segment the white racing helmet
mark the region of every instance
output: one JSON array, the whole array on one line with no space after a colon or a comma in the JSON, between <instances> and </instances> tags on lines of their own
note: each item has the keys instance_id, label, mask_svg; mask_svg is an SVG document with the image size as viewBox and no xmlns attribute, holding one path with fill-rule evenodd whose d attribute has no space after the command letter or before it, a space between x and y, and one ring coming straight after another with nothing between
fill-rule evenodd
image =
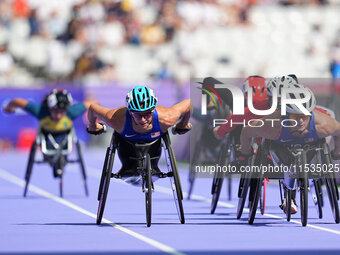
<instances>
[{"instance_id":1,"label":"white racing helmet","mask_svg":"<svg viewBox=\"0 0 340 255\"><path fill-rule=\"evenodd\" d=\"M309 112L312 112L316 105L316 101L314 93L307 87L303 85L296 83L294 84L292 84L290 88L295 88L300 89L300 91L287 93L286 97L288 98L286 99L304 99L306 98L309 93L310 95L310 99L306 102L302 104L305 109ZM287 112L289 113L302 114L302 111L294 104L287 104L286 107ZM305 93L303 93L302 94L301 89L305 89Z\"/></svg>"},{"instance_id":2,"label":"white racing helmet","mask_svg":"<svg viewBox=\"0 0 340 255\"><path fill-rule=\"evenodd\" d=\"M282 92L282 88L284 87L288 88L292 86L293 84L297 84L296 80L291 76L287 75L285 76L277 76L269 80L267 84L268 94L270 96L274 95L272 94L273 90L276 89L277 91L277 97L281 98Z\"/></svg>"}]
</instances>

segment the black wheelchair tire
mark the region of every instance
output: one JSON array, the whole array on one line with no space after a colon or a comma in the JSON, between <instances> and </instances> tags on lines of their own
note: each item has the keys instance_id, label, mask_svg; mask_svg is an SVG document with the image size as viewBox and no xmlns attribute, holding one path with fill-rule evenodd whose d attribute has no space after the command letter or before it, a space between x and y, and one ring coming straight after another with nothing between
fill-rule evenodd
<instances>
[{"instance_id":1,"label":"black wheelchair tire","mask_svg":"<svg viewBox=\"0 0 340 255\"><path fill-rule=\"evenodd\" d=\"M237 219L240 219L242 215L243 211L247 196L248 191L250 184L251 179L249 178L250 176L246 173L242 179L242 176L240 180L239 191L239 197L237 209Z\"/></svg>"},{"instance_id":2,"label":"black wheelchair tire","mask_svg":"<svg viewBox=\"0 0 340 255\"><path fill-rule=\"evenodd\" d=\"M308 184L307 173L304 173L304 178L300 178L299 183L300 181L300 202L301 216L301 220L302 226L306 226L307 225L308 217Z\"/></svg>"},{"instance_id":3,"label":"black wheelchair tire","mask_svg":"<svg viewBox=\"0 0 340 255\"><path fill-rule=\"evenodd\" d=\"M37 147L37 143L35 141L32 145L30 152L29 157L28 163L25 175L25 184L23 196L26 197L28 189L28 187L30 179L32 172L35 156L36 151Z\"/></svg>"},{"instance_id":4,"label":"black wheelchair tire","mask_svg":"<svg viewBox=\"0 0 340 255\"><path fill-rule=\"evenodd\" d=\"M89 192L87 182L87 178L85 166L81 151L81 147L79 141L76 142L76 147L78 155L78 159L80 164L81 170L83 181L84 188L85 192L85 194L88 198L89 194Z\"/></svg>"},{"instance_id":5,"label":"black wheelchair tire","mask_svg":"<svg viewBox=\"0 0 340 255\"><path fill-rule=\"evenodd\" d=\"M180 179L177 167L176 160L173 150L171 146L170 141L169 134L166 134L164 138L164 142L168 153L170 164L173 175L173 177L170 177L171 187L172 187L175 203L179 219L181 224L185 224L185 219L183 206L182 199L183 201L183 196ZM174 187L173 185L174 182Z\"/></svg>"},{"instance_id":6,"label":"black wheelchair tire","mask_svg":"<svg viewBox=\"0 0 340 255\"><path fill-rule=\"evenodd\" d=\"M323 216L322 207L322 193L321 188L320 179L315 179L313 180L314 184L316 200L317 204L316 204L318 216L320 220Z\"/></svg>"},{"instance_id":7,"label":"black wheelchair tire","mask_svg":"<svg viewBox=\"0 0 340 255\"><path fill-rule=\"evenodd\" d=\"M112 152L111 153L111 155L109 151L108 158L106 164L104 163L107 167L103 169L103 173L105 170L104 179L102 185L101 190L99 190L100 196L98 207L96 223L98 225L102 224L101 223L104 211L108 193L108 191L110 183L111 176L113 164L115 152L114 148Z\"/></svg>"},{"instance_id":8,"label":"black wheelchair tire","mask_svg":"<svg viewBox=\"0 0 340 255\"><path fill-rule=\"evenodd\" d=\"M150 227L151 225L152 211L152 172L150 155L148 154L146 155L145 164L145 199L146 215L146 219L147 227Z\"/></svg>"},{"instance_id":9,"label":"black wheelchair tire","mask_svg":"<svg viewBox=\"0 0 340 255\"><path fill-rule=\"evenodd\" d=\"M332 177L330 178L326 178L326 185L329 199L332 211L333 217L336 223L338 224L340 220L339 211L339 207L336 192L336 187L334 184L333 178Z\"/></svg>"},{"instance_id":10,"label":"black wheelchair tire","mask_svg":"<svg viewBox=\"0 0 340 255\"><path fill-rule=\"evenodd\" d=\"M60 197L63 197L63 174L59 176L59 193Z\"/></svg>"},{"instance_id":11,"label":"black wheelchair tire","mask_svg":"<svg viewBox=\"0 0 340 255\"><path fill-rule=\"evenodd\" d=\"M335 176L333 172L329 172L327 176L325 178L326 187L331 208L334 220L338 224L340 220L339 210L338 197L338 188L335 181ZM324 153L322 158L324 161L323 163L329 166L332 162L329 152L330 151L327 142L324 146Z\"/></svg>"},{"instance_id":12,"label":"black wheelchair tire","mask_svg":"<svg viewBox=\"0 0 340 255\"><path fill-rule=\"evenodd\" d=\"M261 190L263 181L263 177L262 175L255 179L255 184L253 187L253 189L250 189L250 192L254 191L253 192L252 200L250 202L249 209L248 222L249 224L253 224L257 210L259 201L261 194Z\"/></svg>"},{"instance_id":13,"label":"black wheelchair tire","mask_svg":"<svg viewBox=\"0 0 340 255\"><path fill-rule=\"evenodd\" d=\"M221 191L223 185L224 175L222 172L216 172L214 178L212 188L212 193L211 210L211 214L214 214L218 203Z\"/></svg>"},{"instance_id":14,"label":"black wheelchair tire","mask_svg":"<svg viewBox=\"0 0 340 255\"><path fill-rule=\"evenodd\" d=\"M201 145L202 144L198 143L194 150L193 159L193 161L191 165L188 178L189 182L189 186L187 199L189 199L190 200L194 185L196 177L196 173L194 167L198 162L201 152Z\"/></svg>"},{"instance_id":15,"label":"black wheelchair tire","mask_svg":"<svg viewBox=\"0 0 340 255\"><path fill-rule=\"evenodd\" d=\"M101 176L100 183L98 191L98 195L97 197L98 201L100 200L101 196L102 189L105 177L105 175L107 167L108 161L110 154L110 148L108 147L106 151L106 153L103 167Z\"/></svg>"}]
</instances>

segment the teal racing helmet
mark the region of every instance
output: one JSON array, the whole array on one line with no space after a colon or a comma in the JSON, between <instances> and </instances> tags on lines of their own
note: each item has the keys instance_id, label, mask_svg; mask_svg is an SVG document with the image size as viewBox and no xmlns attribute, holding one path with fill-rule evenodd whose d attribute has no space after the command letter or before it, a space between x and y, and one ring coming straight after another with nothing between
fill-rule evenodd
<instances>
[{"instance_id":1,"label":"teal racing helmet","mask_svg":"<svg viewBox=\"0 0 340 255\"><path fill-rule=\"evenodd\" d=\"M136 86L127 93L126 98L126 106L129 111L135 111L140 112L147 111L156 107L158 101L153 90L145 86Z\"/></svg>"}]
</instances>

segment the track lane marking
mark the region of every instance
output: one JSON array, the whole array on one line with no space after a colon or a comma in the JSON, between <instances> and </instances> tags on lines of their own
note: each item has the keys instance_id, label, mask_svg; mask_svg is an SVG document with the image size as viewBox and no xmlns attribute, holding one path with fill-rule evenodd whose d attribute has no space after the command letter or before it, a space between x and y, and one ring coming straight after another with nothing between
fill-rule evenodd
<instances>
[{"instance_id":1,"label":"track lane marking","mask_svg":"<svg viewBox=\"0 0 340 255\"><path fill-rule=\"evenodd\" d=\"M319 230L331 233L338 235L340 235L340 231L318 226L311 224L307 224L306 227L308 227ZM163 193L172 195L172 189L157 185L154 185L156 191L158 191ZM194 200L205 202L211 204L211 199L198 195L191 194L191 198ZM236 208L236 205L221 201L219 201L217 205L228 208ZM286 222L286 218L279 216L267 213L264 214L264 215L271 218L280 219ZM301 221L293 220L291 218L290 222L295 224L302 225ZM91 171L91 176L94 177L101 178L97 175L99 174L94 174L94 171ZM90 167L90 169L95 170L95 172L102 171L93 167ZM187 197L188 193L187 192L183 192L184 197ZM245 212L249 212L249 209L245 208L244 209ZM260 214L260 211L257 211L257 214ZM118 180L115 181L119 182Z\"/></svg>"},{"instance_id":2,"label":"track lane marking","mask_svg":"<svg viewBox=\"0 0 340 255\"><path fill-rule=\"evenodd\" d=\"M183 255L185 254L178 251L171 247L133 231L119 225L107 219L103 218L101 221L127 234L148 244L162 251L170 254L179 255ZM56 202L66 206L72 209L95 219L97 218L96 214L92 213L91 212L76 205L62 198L56 196L34 185L29 184L28 189L42 196L52 200ZM26 186L25 185L25 181L21 179L14 175L13 175L2 169L0 169L0 177L5 180L12 183L22 187Z\"/></svg>"},{"instance_id":3,"label":"track lane marking","mask_svg":"<svg viewBox=\"0 0 340 255\"><path fill-rule=\"evenodd\" d=\"M318 226L311 224L307 224L306 228L307 227L331 233L338 235L340 235L340 231ZM96 178L100 178L101 170L97 168L93 167L87 167L87 169L91 169L91 171L87 174L90 176ZM192 200L202 201L203 202L211 204L211 198L207 198L199 195L192 194L191 196ZM172 189L157 185L154 185L156 191L158 191L165 194L169 194L172 195ZM219 201L217 205L228 208L234 208L238 207L236 205L221 201ZM285 221L286 221L286 218L268 213L265 213L264 215L271 218L279 219ZM301 225L303 224L299 221L291 219L290 222L296 224ZM126 183L115 179L113 179L115 182L128 185L130 185ZM187 192L183 192L183 196L187 197ZM244 209L245 212L249 212L249 209L245 208ZM257 214L260 214L260 211L257 211Z\"/></svg>"}]
</instances>

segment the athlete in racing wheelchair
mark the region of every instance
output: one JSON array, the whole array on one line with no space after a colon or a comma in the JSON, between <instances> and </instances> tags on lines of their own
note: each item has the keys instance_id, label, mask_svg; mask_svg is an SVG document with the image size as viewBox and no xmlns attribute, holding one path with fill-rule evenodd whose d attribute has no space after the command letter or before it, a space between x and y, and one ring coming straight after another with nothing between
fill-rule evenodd
<instances>
[{"instance_id":1,"label":"athlete in racing wheelchair","mask_svg":"<svg viewBox=\"0 0 340 255\"><path fill-rule=\"evenodd\" d=\"M111 140L110 146L107 150L99 188L98 197L99 203L97 217L97 224L101 223L111 178L124 179L129 183L141 185L143 192L145 192L147 226L151 227L151 208L153 185L153 179L169 177L171 181L173 191L180 222L184 224L184 213L182 204L183 196L178 172L175 158L167 129L177 124L173 130L175 133L184 134L192 128L189 119L192 112L192 105L191 100L187 99L169 108L157 105L157 98L152 89L144 86L137 86L130 90L126 97L126 107L121 107L112 110L96 104L91 105L88 114L89 124L87 131L91 134L97 135L105 132L106 128L104 124L96 122L98 118L115 130ZM163 146L168 167L168 172L162 172L158 166L162 146ZM116 149L122 165L121 169L116 173L111 173Z\"/></svg>"},{"instance_id":2,"label":"athlete in racing wheelchair","mask_svg":"<svg viewBox=\"0 0 340 255\"><path fill-rule=\"evenodd\" d=\"M44 98L43 103L39 104L20 98L16 98L12 100L4 107L4 111L8 113L14 113L16 108L20 108L28 112L39 120L39 127L36 138L31 148L25 176L24 198L27 195L28 187L34 163L49 163L53 169L53 176L59 179L60 196L63 197L63 178L64 168L67 163L79 163L81 168L82 178L86 196L88 196L88 190L86 182L86 174L80 146L73 125L73 120L84 113L93 101L85 101L82 103L72 104L73 100L71 94L65 90L58 89L54 89ZM69 159L69 155L72 151L73 145L76 145L77 155L77 159ZM36 152L40 147L42 154L42 159L36 159Z\"/></svg>"},{"instance_id":3,"label":"athlete in racing wheelchair","mask_svg":"<svg viewBox=\"0 0 340 255\"><path fill-rule=\"evenodd\" d=\"M293 167L297 174L289 172L284 172L284 183L287 194L283 208L289 219L292 208L291 204L295 203L292 194L296 187L296 179L300 193L301 221L303 226L307 225L308 205L308 195L309 185L308 178L325 178L330 203L336 224L340 222L338 201L339 197L334 175L331 171L327 171L322 175L318 175L314 177L310 173L308 165L315 163L312 160L319 151L320 155L323 164L327 167L332 166L331 157L335 160L340 159L340 123L326 114L319 110L315 110L316 101L314 95L311 90L297 83L294 83L295 90L286 94L288 100L299 99L304 101L303 106L312 115L306 115L294 104L290 103L286 105L287 115L282 116L279 110L263 119L267 120L280 119L272 125L265 122L260 128L255 127L261 122L254 122L253 127L248 126L243 128L241 136L241 151L244 155L251 154L250 145L253 137L261 137L271 141L270 149L272 158L275 165L283 165ZM335 146L333 151L330 150L325 140L328 136L333 136ZM261 181L258 181L258 186L255 197L259 197ZM281 121L286 121L286 123L295 123L295 125L281 126ZM253 215L255 216L257 205L257 201L253 206ZM260 180L263 176L256 179ZM258 199L253 200L258 201Z\"/></svg>"}]
</instances>

